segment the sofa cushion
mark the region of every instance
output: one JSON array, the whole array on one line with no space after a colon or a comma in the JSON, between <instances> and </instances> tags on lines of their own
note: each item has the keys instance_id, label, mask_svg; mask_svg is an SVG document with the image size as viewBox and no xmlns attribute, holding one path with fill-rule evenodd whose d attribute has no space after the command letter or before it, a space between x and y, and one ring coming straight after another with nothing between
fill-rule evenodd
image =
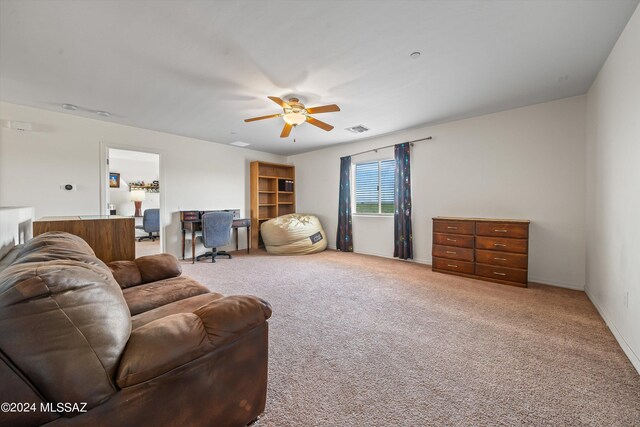
<instances>
[{"instance_id":1,"label":"sofa cushion","mask_svg":"<svg viewBox=\"0 0 640 427\"><path fill-rule=\"evenodd\" d=\"M148 283L169 278L181 276L182 268L177 258L169 254L159 254L157 255L153 255L140 257L135 260L141 275L142 283Z\"/></svg>"},{"instance_id":2,"label":"sofa cushion","mask_svg":"<svg viewBox=\"0 0 640 427\"><path fill-rule=\"evenodd\" d=\"M6 268L14 262L17 258L22 249L23 245L18 245L16 246L15 246L6 253L0 260L0 271L1 271Z\"/></svg>"},{"instance_id":3,"label":"sofa cushion","mask_svg":"<svg viewBox=\"0 0 640 427\"><path fill-rule=\"evenodd\" d=\"M125 288L142 284L142 277L139 269L135 261L121 260L123 261L111 261L108 265L115 279L122 288Z\"/></svg>"},{"instance_id":4,"label":"sofa cushion","mask_svg":"<svg viewBox=\"0 0 640 427\"><path fill-rule=\"evenodd\" d=\"M122 292L109 270L88 262L68 260L53 260L46 262L15 263L0 272L0 349L36 387L46 400L54 402L88 402L87 409L97 405L110 397L117 389L113 382L115 371L130 334L131 320Z\"/></svg>"},{"instance_id":5,"label":"sofa cushion","mask_svg":"<svg viewBox=\"0 0 640 427\"><path fill-rule=\"evenodd\" d=\"M78 236L66 232L56 231L52 231L41 234L25 243L21 251L21 255L26 255L32 252L38 251L45 247L61 249L74 250L88 255L95 256L95 253L88 243Z\"/></svg>"},{"instance_id":6,"label":"sofa cushion","mask_svg":"<svg viewBox=\"0 0 640 427\"><path fill-rule=\"evenodd\" d=\"M223 294L213 293L207 293L184 299L173 302L139 314L132 317L132 331L153 321L170 315L184 313L191 313L203 306L215 300L222 298Z\"/></svg>"},{"instance_id":7,"label":"sofa cushion","mask_svg":"<svg viewBox=\"0 0 640 427\"><path fill-rule=\"evenodd\" d=\"M123 289L123 294L129 308L132 316L176 301L210 292L208 288L189 277L181 276Z\"/></svg>"},{"instance_id":8,"label":"sofa cushion","mask_svg":"<svg viewBox=\"0 0 640 427\"><path fill-rule=\"evenodd\" d=\"M53 261L77 261L88 264L94 265L102 269L109 270L104 262L97 258L89 245L79 237L65 232L54 231L41 234L24 244L12 263L12 265Z\"/></svg>"}]
</instances>

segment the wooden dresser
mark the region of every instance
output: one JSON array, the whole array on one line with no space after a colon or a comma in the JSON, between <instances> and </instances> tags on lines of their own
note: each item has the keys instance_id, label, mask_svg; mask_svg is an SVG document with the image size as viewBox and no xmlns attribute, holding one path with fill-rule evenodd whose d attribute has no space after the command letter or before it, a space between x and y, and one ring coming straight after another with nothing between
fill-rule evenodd
<instances>
[{"instance_id":1,"label":"wooden dresser","mask_svg":"<svg viewBox=\"0 0 640 427\"><path fill-rule=\"evenodd\" d=\"M433 222L433 228L432 267L433 271L460 275L515 286L526 287L528 282L528 242L530 221L526 220L470 218L446 217L434 217Z\"/></svg>"}]
</instances>

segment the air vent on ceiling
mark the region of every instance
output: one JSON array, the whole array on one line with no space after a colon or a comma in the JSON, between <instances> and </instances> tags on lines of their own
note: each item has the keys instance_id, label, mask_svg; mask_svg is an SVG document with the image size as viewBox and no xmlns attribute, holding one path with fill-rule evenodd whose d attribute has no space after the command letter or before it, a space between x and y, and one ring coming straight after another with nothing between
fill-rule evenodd
<instances>
[{"instance_id":1,"label":"air vent on ceiling","mask_svg":"<svg viewBox=\"0 0 640 427\"><path fill-rule=\"evenodd\" d=\"M235 146L240 147L245 147L250 145L252 144L240 141L235 141L229 144Z\"/></svg>"},{"instance_id":2,"label":"air vent on ceiling","mask_svg":"<svg viewBox=\"0 0 640 427\"><path fill-rule=\"evenodd\" d=\"M345 129L353 133L362 133L370 130L362 125L358 125L348 128Z\"/></svg>"}]
</instances>

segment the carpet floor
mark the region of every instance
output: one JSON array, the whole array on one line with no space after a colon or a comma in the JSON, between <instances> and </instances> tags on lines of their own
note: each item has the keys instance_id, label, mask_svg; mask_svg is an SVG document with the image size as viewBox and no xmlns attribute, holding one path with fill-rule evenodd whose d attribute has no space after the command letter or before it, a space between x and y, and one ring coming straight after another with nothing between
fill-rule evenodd
<instances>
[{"instance_id":1,"label":"carpet floor","mask_svg":"<svg viewBox=\"0 0 640 427\"><path fill-rule=\"evenodd\" d=\"M148 240L144 240L141 242L136 241L135 246L136 258L138 257L150 255L157 254L161 253L160 240L156 239L155 241Z\"/></svg>"},{"instance_id":2,"label":"carpet floor","mask_svg":"<svg viewBox=\"0 0 640 427\"><path fill-rule=\"evenodd\" d=\"M309 426L640 426L640 378L584 292L538 285L524 289L434 273L428 266L369 256L328 251L307 257L269 256L258 250L249 255L238 251L232 260L220 259L216 262L183 263L184 273L222 294L255 294L272 303L267 409L259 423L260 427Z\"/></svg>"}]
</instances>

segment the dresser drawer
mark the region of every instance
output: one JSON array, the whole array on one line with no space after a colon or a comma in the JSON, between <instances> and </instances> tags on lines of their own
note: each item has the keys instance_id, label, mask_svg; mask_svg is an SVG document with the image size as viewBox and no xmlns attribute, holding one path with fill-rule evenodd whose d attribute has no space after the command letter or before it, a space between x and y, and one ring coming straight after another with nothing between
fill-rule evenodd
<instances>
[{"instance_id":1,"label":"dresser drawer","mask_svg":"<svg viewBox=\"0 0 640 427\"><path fill-rule=\"evenodd\" d=\"M432 263L433 263L432 268L437 269L450 271L468 274L474 274L474 264L469 262L465 262L457 260L451 260L439 258L434 257Z\"/></svg>"},{"instance_id":2,"label":"dresser drawer","mask_svg":"<svg viewBox=\"0 0 640 427\"><path fill-rule=\"evenodd\" d=\"M433 244L436 245L452 246L470 248L474 248L474 236L458 235L446 234L434 233L433 238Z\"/></svg>"},{"instance_id":3,"label":"dresser drawer","mask_svg":"<svg viewBox=\"0 0 640 427\"><path fill-rule=\"evenodd\" d=\"M527 253L528 249L528 240L522 239L501 238L495 237L486 237L476 236L476 249L486 249L506 252Z\"/></svg>"},{"instance_id":4,"label":"dresser drawer","mask_svg":"<svg viewBox=\"0 0 640 427\"><path fill-rule=\"evenodd\" d=\"M489 236L515 238L528 238L528 224L521 223L501 222L476 222L476 235L481 236Z\"/></svg>"},{"instance_id":5,"label":"dresser drawer","mask_svg":"<svg viewBox=\"0 0 640 427\"><path fill-rule=\"evenodd\" d=\"M446 233L457 234L474 235L474 222L468 221L462 221L440 220L434 220L433 225L435 233Z\"/></svg>"},{"instance_id":6,"label":"dresser drawer","mask_svg":"<svg viewBox=\"0 0 640 427\"><path fill-rule=\"evenodd\" d=\"M475 250L475 258L477 263L508 267L514 268L527 269L528 263L528 256L525 254L521 254L502 252L483 250Z\"/></svg>"},{"instance_id":7,"label":"dresser drawer","mask_svg":"<svg viewBox=\"0 0 640 427\"><path fill-rule=\"evenodd\" d=\"M471 262L474 260L474 253L473 249L448 246L434 245L432 252L432 256L435 257L445 258L459 260Z\"/></svg>"},{"instance_id":8,"label":"dresser drawer","mask_svg":"<svg viewBox=\"0 0 640 427\"><path fill-rule=\"evenodd\" d=\"M527 271L525 270L516 269L493 266L481 264L475 264L475 274L479 276L513 282L527 284Z\"/></svg>"}]
</instances>

